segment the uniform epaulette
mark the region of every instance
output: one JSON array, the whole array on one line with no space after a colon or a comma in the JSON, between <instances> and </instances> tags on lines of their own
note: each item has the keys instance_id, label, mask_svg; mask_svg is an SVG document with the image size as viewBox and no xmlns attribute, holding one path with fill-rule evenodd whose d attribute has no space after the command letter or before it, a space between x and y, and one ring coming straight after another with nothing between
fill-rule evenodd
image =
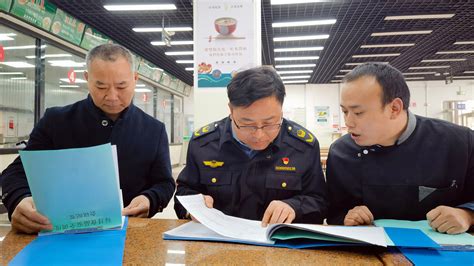
<instances>
[{"instance_id":1,"label":"uniform epaulette","mask_svg":"<svg viewBox=\"0 0 474 266\"><path fill-rule=\"evenodd\" d=\"M315 144L316 140L313 134L303 127L295 123L289 122L287 124L287 128L286 128L290 135L307 144L312 146Z\"/></svg>"},{"instance_id":2,"label":"uniform epaulette","mask_svg":"<svg viewBox=\"0 0 474 266\"><path fill-rule=\"evenodd\" d=\"M218 124L217 122L213 122L199 129L193 133L193 135L192 139L196 139L206 135L210 133L215 131L217 128Z\"/></svg>"}]
</instances>

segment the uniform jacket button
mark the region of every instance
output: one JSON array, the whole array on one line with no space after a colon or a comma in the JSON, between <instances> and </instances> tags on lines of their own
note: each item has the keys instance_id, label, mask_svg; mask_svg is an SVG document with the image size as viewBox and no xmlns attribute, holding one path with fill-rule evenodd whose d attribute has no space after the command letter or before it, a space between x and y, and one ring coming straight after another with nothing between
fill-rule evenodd
<instances>
[{"instance_id":1,"label":"uniform jacket button","mask_svg":"<svg viewBox=\"0 0 474 266\"><path fill-rule=\"evenodd\" d=\"M105 119L101 121L102 126L106 127L106 125L107 127L109 122Z\"/></svg>"},{"instance_id":2,"label":"uniform jacket button","mask_svg":"<svg viewBox=\"0 0 474 266\"><path fill-rule=\"evenodd\" d=\"M281 184L282 188L286 188L287 184L288 183L284 182Z\"/></svg>"},{"instance_id":3,"label":"uniform jacket button","mask_svg":"<svg viewBox=\"0 0 474 266\"><path fill-rule=\"evenodd\" d=\"M368 154L368 150L363 150L364 155L365 154Z\"/></svg>"},{"instance_id":4,"label":"uniform jacket button","mask_svg":"<svg viewBox=\"0 0 474 266\"><path fill-rule=\"evenodd\" d=\"M217 179L216 178L212 178L211 181L212 183L216 183L217 181Z\"/></svg>"}]
</instances>

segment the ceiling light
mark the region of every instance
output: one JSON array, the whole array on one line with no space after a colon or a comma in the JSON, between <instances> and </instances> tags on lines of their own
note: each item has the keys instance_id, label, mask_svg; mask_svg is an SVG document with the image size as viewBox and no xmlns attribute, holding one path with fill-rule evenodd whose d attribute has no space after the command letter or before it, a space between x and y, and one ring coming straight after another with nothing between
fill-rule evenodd
<instances>
[{"instance_id":1,"label":"ceiling light","mask_svg":"<svg viewBox=\"0 0 474 266\"><path fill-rule=\"evenodd\" d=\"M166 55L171 56L189 55L193 55L195 53L192 51L172 51L168 52L165 52Z\"/></svg>"},{"instance_id":2,"label":"ceiling light","mask_svg":"<svg viewBox=\"0 0 474 266\"><path fill-rule=\"evenodd\" d=\"M463 54L474 53L474 50L461 50L459 51L441 51L435 53L437 54Z\"/></svg>"},{"instance_id":3,"label":"ceiling light","mask_svg":"<svg viewBox=\"0 0 474 266\"><path fill-rule=\"evenodd\" d=\"M187 71L194 71L194 68L192 67L188 67L184 69Z\"/></svg>"},{"instance_id":4,"label":"ceiling light","mask_svg":"<svg viewBox=\"0 0 474 266\"><path fill-rule=\"evenodd\" d=\"M15 33L3 33L1 34L0 35L0 41L6 41L13 40L15 39L11 37L13 36L17 36L16 35Z\"/></svg>"},{"instance_id":5,"label":"ceiling light","mask_svg":"<svg viewBox=\"0 0 474 266\"><path fill-rule=\"evenodd\" d=\"M144 84L136 84L135 87L146 87L146 85Z\"/></svg>"},{"instance_id":6,"label":"ceiling light","mask_svg":"<svg viewBox=\"0 0 474 266\"><path fill-rule=\"evenodd\" d=\"M36 47L36 45L28 45L24 46L10 46L2 48L5 50L11 50L28 49L35 49ZM42 45L41 48L43 48L43 49L47 47L46 45Z\"/></svg>"},{"instance_id":7,"label":"ceiling light","mask_svg":"<svg viewBox=\"0 0 474 266\"><path fill-rule=\"evenodd\" d=\"M9 79L13 80L25 80L28 78L24 77L13 77Z\"/></svg>"},{"instance_id":8,"label":"ceiling light","mask_svg":"<svg viewBox=\"0 0 474 266\"><path fill-rule=\"evenodd\" d=\"M109 11L145 11L164 10L175 10L177 9L175 5L173 4L131 4L127 5L104 5L104 8Z\"/></svg>"},{"instance_id":9,"label":"ceiling light","mask_svg":"<svg viewBox=\"0 0 474 266\"><path fill-rule=\"evenodd\" d=\"M425 59L420 62L424 63L439 62L455 62L466 61L466 58L453 58L449 59L449 58L447 59Z\"/></svg>"},{"instance_id":10,"label":"ceiling light","mask_svg":"<svg viewBox=\"0 0 474 266\"><path fill-rule=\"evenodd\" d=\"M443 65L439 66L424 66L410 67L407 69L434 69L447 68L451 67L448 65Z\"/></svg>"},{"instance_id":11,"label":"ceiling light","mask_svg":"<svg viewBox=\"0 0 474 266\"><path fill-rule=\"evenodd\" d=\"M193 64L194 62L194 60L176 60L176 63L183 64Z\"/></svg>"},{"instance_id":12,"label":"ceiling light","mask_svg":"<svg viewBox=\"0 0 474 266\"><path fill-rule=\"evenodd\" d=\"M416 44L414 43L403 43L399 44L379 44L365 45L361 45L360 49L361 48L383 48L400 47L408 47L413 46Z\"/></svg>"},{"instance_id":13,"label":"ceiling light","mask_svg":"<svg viewBox=\"0 0 474 266\"><path fill-rule=\"evenodd\" d=\"M333 77L338 78L342 78L346 76L344 75L336 75Z\"/></svg>"},{"instance_id":14,"label":"ceiling light","mask_svg":"<svg viewBox=\"0 0 474 266\"><path fill-rule=\"evenodd\" d=\"M302 60L315 60L319 59L319 56L303 56L299 57L275 57L275 61L285 61Z\"/></svg>"},{"instance_id":15,"label":"ceiling light","mask_svg":"<svg viewBox=\"0 0 474 266\"><path fill-rule=\"evenodd\" d=\"M406 77L405 80L420 80L424 79L424 77Z\"/></svg>"},{"instance_id":16,"label":"ceiling light","mask_svg":"<svg viewBox=\"0 0 474 266\"><path fill-rule=\"evenodd\" d=\"M356 66L368 63L376 63L385 64L389 64L389 62L360 62L356 63L345 63L345 65L350 66Z\"/></svg>"},{"instance_id":17,"label":"ceiling light","mask_svg":"<svg viewBox=\"0 0 474 266\"><path fill-rule=\"evenodd\" d=\"M20 61L12 61L8 62L1 62L0 64L2 64L15 68L33 68L36 66L34 65L26 62Z\"/></svg>"},{"instance_id":18,"label":"ceiling light","mask_svg":"<svg viewBox=\"0 0 474 266\"><path fill-rule=\"evenodd\" d=\"M317 46L313 47L302 47L284 48L278 48L274 49L274 52L290 52L307 51L318 51L323 50L324 47L322 46Z\"/></svg>"},{"instance_id":19,"label":"ceiling light","mask_svg":"<svg viewBox=\"0 0 474 266\"><path fill-rule=\"evenodd\" d=\"M469 74L474 74L474 71L465 71L462 73Z\"/></svg>"},{"instance_id":20,"label":"ceiling light","mask_svg":"<svg viewBox=\"0 0 474 266\"><path fill-rule=\"evenodd\" d=\"M138 32L162 32L163 28L161 27L145 27L143 28L132 28L133 31ZM190 27L165 27L165 30L169 32L176 32L187 31L191 31L194 30Z\"/></svg>"},{"instance_id":21,"label":"ceiling light","mask_svg":"<svg viewBox=\"0 0 474 266\"><path fill-rule=\"evenodd\" d=\"M329 37L329 35L325 34L322 34L318 35L314 35L298 36L280 37L276 37L272 40L274 40L274 42L292 41L309 40L328 39Z\"/></svg>"},{"instance_id":22,"label":"ceiling light","mask_svg":"<svg viewBox=\"0 0 474 266\"><path fill-rule=\"evenodd\" d=\"M308 83L308 80L291 80L289 81L283 81L284 84L288 84L299 83Z\"/></svg>"},{"instance_id":23,"label":"ceiling light","mask_svg":"<svg viewBox=\"0 0 474 266\"><path fill-rule=\"evenodd\" d=\"M141 88L137 89L136 87L135 92L152 92L152 90L150 89L145 88Z\"/></svg>"},{"instance_id":24,"label":"ceiling light","mask_svg":"<svg viewBox=\"0 0 474 266\"><path fill-rule=\"evenodd\" d=\"M456 45L461 45L474 44L474 41L457 41L453 44Z\"/></svg>"},{"instance_id":25,"label":"ceiling light","mask_svg":"<svg viewBox=\"0 0 474 266\"><path fill-rule=\"evenodd\" d=\"M25 73L21 72L0 72L0 75L22 75Z\"/></svg>"},{"instance_id":26,"label":"ceiling light","mask_svg":"<svg viewBox=\"0 0 474 266\"><path fill-rule=\"evenodd\" d=\"M76 78L75 82L73 83L87 83L87 81L79 78ZM59 80L66 83L70 83L70 80L67 78L63 78Z\"/></svg>"},{"instance_id":27,"label":"ceiling light","mask_svg":"<svg viewBox=\"0 0 474 266\"><path fill-rule=\"evenodd\" d=\"M311 70L296 70L292 71L277 71L277 73L281 75L282 74L300 74L309 73L313 73L313 71Z\"/></svg>"},{"instance_id":28,"label":"ceiling light","mask_svg":"<svg viewBox=\"0 0 474 266\"><path fill-rule=\"evenodd\" d=\"M474 79L474 76L454 76L451 78L458 79L464 79L465 78Z\"/></svg>"},{"instance_id":29,"label":"ceiling light","mask_svg":"<svg viewBox=\"0 0 474 266\"><path fill-rule=\"evenodd\" d=\"M351 57L355 58L359 58L376 57L393 57L398 56L401 54L399 53L388 53L384 54L370 54L358 55L354 55Z\"/></svg>"},{"instance_id":30,"label":"ceiling light","mask_svg":"<svg viewBox=\"0 0 474 266\"><path fill-rule=\"evenodd\" d=\"M193 45L193 41L171 41L170 45ZM152 41L151 44L157 46L164 46L165 44L164 42L160 41Z\"/></svg>"},{"instance_id":31,"label":"ceiling light","mask_svg":"<svg viewBox=\"0 0 474 266\"><path fill-rule=\"evenodd\" d=\"M431 75L437 73L435 72L411 72L407 73L401 73L404 75Z\"/></svg>"},{"instance_id":32,"label":"ceiling light","mask_svg":"<svg viewBox=\"0 0 474 266\"><path fill-rule=\"evenodd\" d=\"M76 62L72 60L51 60L47 62L51 64L51 66L56 67L83 67L87 64L84 62Z\"/></svg>"},{"instance_id":33,"label":"ceiling light","mask_svg":"<svg viewBox=\"0 0 474 266\"><path fill-rule=\"evenodd\" d=\"M353 71L349 69L342 69L338 71L342 72L346 72L347 73Z\"/></svg>"},{"instance_id":34,"label":"ceiling light","mask_svg":"<svg viewBox=\"0 0 474 266\"><path fill-rule=\"evenodd\" d=\"M59 85L59 87L64 88L78 88L81 86L77 85Z\"/></svg>"},{"instance_id":35,"label":"ceiling light","mask_svg":"<svg viewBox=\"0 0 474 266\"><path fill-rule=\"evenodd\" d=\"M287 65L276 65L275 68L299 68L314 67L317 65L315 64L295 64L291 65L289 64Z\"/></svg>"},{"instance_id":36,"label":"ceiling light","mask_svg":"<svg viewBox=\"0 0 474 266\"><path fill-rule=\"evenodd\" d=\"M337 20L335 19L324 19L326 20L322 20L302 21L298 21L284 22L280 22L272 23L272 27L274 28L287 27L308 26L325 25L330 25L335 24Z\"/></svg>"},{"instance_id":37,"label":"ceiling light","mask_svg":"<svg viewBox=\"0 0 474 266\"><path fill-rule=\"evenodd\" d=\"M373 37L384 36L388 36L405 35L410 35L427 34L431 34L432 32L432 30L419 30L417 31L406 31L388 32L382 32L372 33L371 36Z\"/></svg>"},{"instance_id":38,"label":"ceiling light","mask_svg":"<svg viewBox=\"0 0 474 266\"><path fill-rule=\"evenodd\" d=\"M310 75L299 75L295 76L285 76L281 77L282 80L293 79L307 79L311 77Z\"/></svg>"},{"instance_id":39,"label":"ceiling light","mask_svg":"<svg viewBox=\"0 0 474 266\"><path fill-rule=\"evenodd\" d=\"M74 70L74 72L78 73L82 73L86 71L87 70L81 69L83 70Z\"/></svg>"},{"instance_id":40,"label":"ceiling light","mask_svg":"<svg viewBox=\"0 0 474 266\"><path fill-rule=\"evenodd\" d=\"M385 20L407 20L426 19L446 19L451 18L456 14L427 14L425 15L410 15L392 16L388 16L383 19Z\"/></svg>"},{"instance_id":41,"label":"ceiling light","mask_svg":"<svg viewBox=\"0 0 474 266\"><path fill-rule=\"evenodd\" d=\"M341 80L331 80L330 82L335 83L339 83L343 81Z\"/></svg>"},{"instance_id":42,"label":"ceiling light","mask_svg":"<svg viewBox=\"0 0 474 266\"><path fill-rule=\"evenodd\" d=\"M47 54L41 57L42 58L49 58L66 57L72 57L72 55L70 54ZM29 59L33 59L37 57L34 55L30 55L28 56L24 56Z\"/></svg>"},{"instance_id":43,"label":"ceiling light","mask_svg":"<svg viewBox=\"0 0 474 266\"><path fill-rule=\"evenodd\" d=\"M291 4L308 3L315 3L322 2L326 2L329 0L294 0L290 1L286 0L271 0L271 5L284 5Z\"/></svg>"}]
</instances>

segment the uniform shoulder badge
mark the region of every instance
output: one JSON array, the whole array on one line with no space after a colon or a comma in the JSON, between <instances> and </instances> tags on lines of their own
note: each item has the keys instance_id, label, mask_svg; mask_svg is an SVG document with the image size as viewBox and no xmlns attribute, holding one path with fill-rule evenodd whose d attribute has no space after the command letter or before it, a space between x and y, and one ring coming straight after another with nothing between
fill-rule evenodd
<instances>
[{"instance_id":1,"label":"uniform shoulder badge","mask_svg":"<svg viewBox=\"0 0 474 266\"><path fill-rule=\"evenodd\" d=\"M217 129L218 123L216 122L209 124L197 130L193 133L193 137L191 138L195 139L199 138L208 134L215 131Z\"/></svg>"},{"instance_id":2,"label":"uniform shoulder badge","mask_svg":"<svg viewBox=\"0 0 474 266\"><path fill-rule=\"evenodd\" d=\"M309 145L313 146L315 144L316 140L313 134L303 127L293 122L288 122L287 125L287 130L290 135Z\"/></svg>"}]
</instances>

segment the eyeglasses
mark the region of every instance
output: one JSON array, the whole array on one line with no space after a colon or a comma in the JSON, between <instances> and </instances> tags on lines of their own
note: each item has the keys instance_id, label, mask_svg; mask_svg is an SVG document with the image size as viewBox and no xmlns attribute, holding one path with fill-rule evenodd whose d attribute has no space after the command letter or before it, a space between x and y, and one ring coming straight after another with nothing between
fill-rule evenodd
<instances>
[{"instance_id":1,"label":"eyeglasses","mask_svg":"<svg viewBox=\"0 0 474 266\"><path fill-rule=\"evenodd\" d=\"M277 124L265 125L260 127L256 126L240 126L236 123L235 119L232 119L236 127L243 132L250 134L256 133L258 129L261 129L263 132L268 133L272 133L278 130L281 126L283 121L283 116L280 121L281 122Z\"/></svg>"}]
</instances>

